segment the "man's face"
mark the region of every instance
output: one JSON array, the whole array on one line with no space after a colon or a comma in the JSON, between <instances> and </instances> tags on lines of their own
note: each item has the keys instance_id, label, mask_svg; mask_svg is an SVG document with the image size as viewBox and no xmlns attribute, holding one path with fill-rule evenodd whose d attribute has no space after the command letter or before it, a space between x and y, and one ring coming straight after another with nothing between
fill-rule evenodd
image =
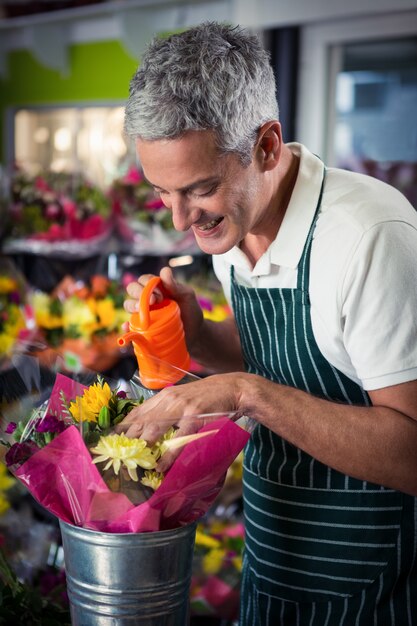
<instances>
[{"instance_id":1,"label":"man's face","mask_svg":"<svg viewBox=\"0 0 417 626\"><path fill-rule=\"evenodd\" d=\"M159 194L165 206L172 211L172 217L175 228L180 231L192 229L199 247L208 254L221 254L239 244L248 232L255 227L260 217L261 201L259 192L260 184L260 176L253 162L246 168L242 166L237 156L233 154L220 156L216 147L213 133L209 131L190 131L181 138L172 140L159 140L151 141L137 140L136 145L138 154L145 176Z\"/></svg>"}]
</instances>

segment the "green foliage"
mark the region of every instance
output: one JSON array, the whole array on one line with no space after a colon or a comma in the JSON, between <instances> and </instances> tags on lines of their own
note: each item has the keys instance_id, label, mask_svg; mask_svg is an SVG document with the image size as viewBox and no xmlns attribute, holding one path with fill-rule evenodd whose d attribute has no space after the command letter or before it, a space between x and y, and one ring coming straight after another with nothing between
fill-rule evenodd
<instances>
[{"instance_id":1,"label":"green foliage","mask_svg":"<svg viewBox=\"0 0 417 626\"><path fill-rule=\"evenodd\" d=\"M71 620L69 611L58 604L50 598L43 598L37 589L19 581L7 561L2 551L0 549L0 626L9 626L13 624L28 626L71 626Z\"/></svg>"}]
</instances>

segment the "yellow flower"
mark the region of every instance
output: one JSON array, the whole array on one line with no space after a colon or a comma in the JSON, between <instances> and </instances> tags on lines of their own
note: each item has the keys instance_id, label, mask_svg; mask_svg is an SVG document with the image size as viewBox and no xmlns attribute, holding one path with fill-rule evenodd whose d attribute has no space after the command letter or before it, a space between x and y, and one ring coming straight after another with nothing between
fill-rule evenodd
<instances>
[{"instance_id":1,"label":"yellow flower","mask_svg":"<svg viewBox=\"0 0 417 626\"><path fill-rule=\"evenodd\" d=\"M242 558L241 556L237 556L232 559L232 563L236 569L237 570L240 572L242 569Z\"/></svg>"},{"instance_id":2,"label":"yellow flower","mask_svg":"<svg viewBox=\"0 0 417 626\"><path fill-rule=\"evenodd\" d=\"M99 411L104 406L108 406L112 393L111 389L107 382L102 383L95 383L84 390L83 396L77 396L76 400L70 403L69 410L74 419L78 422L83 421L90 421L97 422Z\"/></svg>"},{"instance_id":3,"label":"yellow flower","mask_svg":"<svg viewBox=\"0 0 417 626\"><path fill-rule=\"evenodd\" d=\"M162 436L161 440L156 441L152 449L153 452L156 457L159 458L165 453L167 449L165 445L164 445L166 441L170 440L175 437L176 429L172 427Z\"/></svg>"},{"instance_id":4,"label":"yellow flower","mask_svg":"<svg viewBox=\"0 0 417 626\"><path fill-rule=\"evenodd\" d=\"M101 455L92 461L96 463L108 461L104 468L106 470L112 467L117 476L122 464L127 468L130 478L136 482L138 478L136 469L138 466L144 469L154 469L156 466L156 460L151 450L144 439L130 438L123 434L113 434L106 436L102 436L99 441L96 447L92 448L91 453Z\"/></svg>"},{"instance_id":5,"label":"yellow flower","mask_svg":"<svg viewBox=\"0 0 417 626\"><path fill-rule=\"evenodd\" d=\"M3 275L1 276L0 277L0 293L9 293L13 291L17 290L18 286L16 281L8 276Z\"/></svg>"},{"instance_id":6,"label":"yellow flower","mask_svg":"<svg viewBox=\"0 0 417 626\"><path fill-rule=\"evenodd\" d=\"M0 516L2 515L9 509L10 505L7 499L0 493Z\"/></svg>"},{"instance_id":7,"label":"yellow flower","mask_svg":"<svg viewBox=\"0 0 417 626\"><path fill-rule=\"evenodd\" d=\"M226 554L226 550L222 549L213 549L208 552L203 558L202 565L203 563L203 569L206 574L217 574L221 570Z\"/></svg>"},{"instance_id":8,"label":"yellow flower","mask_svg":"<svg viewBox=\"0 0 417 626\"><path fill-rule=\"evenodd\" d=\"M0 355L6 355L10 353L15 342L15 338L12 336L8 334L4 333L0 333Z\"/></svg>"},{"instance_id":9,"label":"yellow flower","mask_svg":"<svg viewBox=\"0 0 417 626\"><path fill-rule=\"evenodd\" d=\"M115 325L116 318L116 314L114 304L110 298L100 300L96 302L96 313L99 319L99 323L100 327L112 329Z\"/></svg>"},{"instance_id":10,"label":"yellow flower","mask_svg":"<svg viewBox=\"0 0 417 626\"><path fill-rule=\"evenodd\" d=\"M145 486L149 487L155 491L158 489L162 482L164 477L163 473L155 471L145 471L144 475L141 480L141 483Z\"/></svg>"},{"instance_id":11,"label":"yellow flower","mask_svg":"<svg viewBox=\"0 0 417 626\"><path fill-rule=\"evenodd\" d=\"M197 545L209 548L219 548L221 544L219 540L205 533L198 529L197 528L195 540L196 545Z\"/></svg>"},{"instance_id":12,"label":"yellow flower","mask_svg":"<svg viewBox=\"0 0 417 626\"><path fill-rule=\"evenodd\" d=\"M8 319L4 327L4 332L14 337L17 337L19 333L25 326L25 319L23 314L21 310L18 306L14 305L10 305L8 311Z\"/></svg>"},{"instance_id":13,"label":"yellow flower","mask_svg":"<svg viewBox=\"0 0 417 626\"><path fill-rule=\"evenodd\" d=\"M3 493L14 485L16 481L11 477L4 463L0 463L0 516L4 514L8 510L10 506L9 502L4 493Z\"/></svg>"},{"instance_id":14,"label":"yellow flower","mask_svg":"<svg viewBox=\"0 0 417 626\"><path fill-rule=\"evenodd\" d=\"M123 309L116 308L115 313L115 317L114 328L116 329L120 329L123 323L129 321L130 315L131 314L127 312Z\"/></svg>"},{"instance_id":15,"label":"yellow flower","mask_svg":"<svg viewBox=\"0 0 417 626\"><path fill-rule=\"evenodd\" d=\"M85 338L88 339L97 326L95 313L91 309L88 303L74 296L64 301L63 306L63 311L62 326L67 330L75 326L80 334Z\"/></svg>"},{"instance_id":16,"label":"yellow flower","mask_svg":"<svg viewBox=\"0 0 417 626\"><path fill-rule=\"evenodd\" d=\"M5 465L6 464L0 463L0 492L5 491L10 488L14 485L16 481L10 475Z\"/></svg>"},{"instance_id":17,"label":"yellow flower","mask_svg":"<svg viewBox=\"0 0 417 626\"><path fill-rule=\"evenodd\" d=\"M42 292L35 292L32 296L32 304L34 311L36 324L41 328L49 329L53 329L62 327L63 323L62 319L60 315L54 315L50 313L51 299L49 295Z\"/></svg>"},{"instance_id":18,"label":"yellow flower","mask_svg":"<svg viewBox=\"0 0 417 626\"><path fill-rule=\"evenodd\" d=\"M228 305L214 305L212 311L203 310L203 314L205 319L218 322L227 319L230 315L230 310Z\"/></svg>"}]
</instances>

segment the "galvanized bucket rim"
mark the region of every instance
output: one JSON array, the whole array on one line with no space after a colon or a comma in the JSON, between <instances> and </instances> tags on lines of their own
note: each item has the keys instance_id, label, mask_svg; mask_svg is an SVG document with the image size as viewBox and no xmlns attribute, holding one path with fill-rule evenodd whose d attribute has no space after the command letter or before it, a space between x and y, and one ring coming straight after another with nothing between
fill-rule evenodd
<instances>
[{"instance_id":1,"label":"galvanized bucket rim","mask_svg":"<svg viewBox=\"0 0 417 626\"><path fill-rule=\"evenodd\" d=\"M197 526L197 521L193 521L175 528L156 531L144 531L136 532L134 531L126 533L110 532L104 532L88 528L67 522L61 519L59 519L60 526L68 527L87 534L114 537L114 536L121 537L125 536L130 537L133 535L164 536L168 536L176 533L182 529L190 529Z\"/></svg>"}]
</instances>

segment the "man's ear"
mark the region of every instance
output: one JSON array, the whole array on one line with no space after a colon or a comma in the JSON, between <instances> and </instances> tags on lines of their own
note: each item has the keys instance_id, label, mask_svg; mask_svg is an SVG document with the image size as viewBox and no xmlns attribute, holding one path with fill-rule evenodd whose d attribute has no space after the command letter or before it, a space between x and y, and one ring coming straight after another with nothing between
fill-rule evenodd
<instances>
[{"instance_id":1,"label":"man's ear","mask_svg":"<svg viewBox=\"0 0 417 626\"><path fill-rule=\"evenodd\" d=\"M257 160L264 171L273 170L279 162L282 145L282 135L281 126L278 121L274 120L275 121L268 121L262 125L258 133L258 140L255 148Z\"/></svg>"}]
</instances>

